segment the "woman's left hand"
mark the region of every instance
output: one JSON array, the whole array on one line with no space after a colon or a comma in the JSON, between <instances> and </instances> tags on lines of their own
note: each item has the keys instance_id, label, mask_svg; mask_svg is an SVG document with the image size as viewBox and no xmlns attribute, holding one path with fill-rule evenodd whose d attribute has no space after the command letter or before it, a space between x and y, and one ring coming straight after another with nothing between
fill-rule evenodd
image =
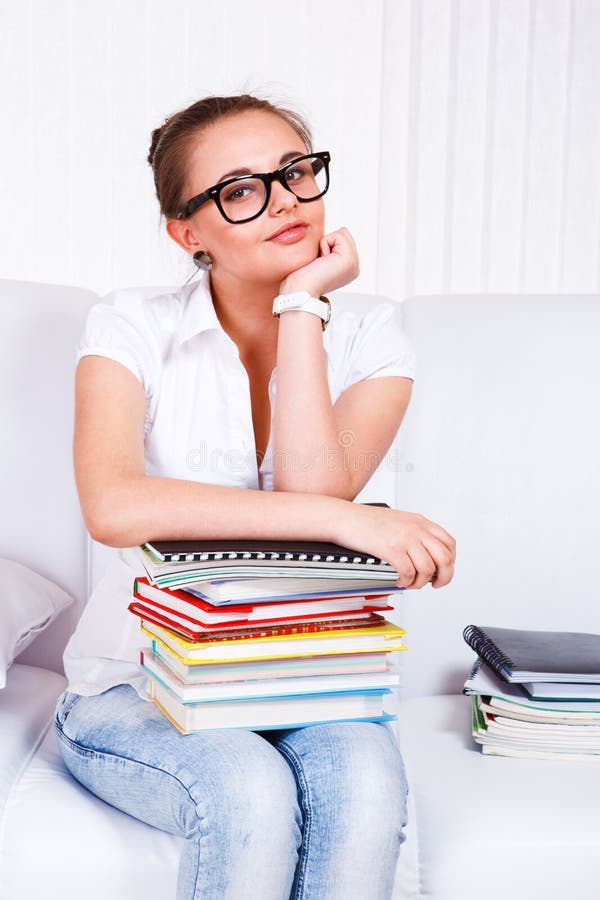
<instances>
[{"instance_id":1,"label":"woman's left hand","mask_svg":"<svg viewBox=\"0 0 600 900\"><path fill-rule=\"evenodd\" d=\"M320 255L316 259L299 269L290 273L280 285L280 294L298 291L308 291L311 295L317 298L329 291L339 289L356 278L359 273L359 261L355 243L347 228L344 227L322 237L319 246Z\"/></svg>"}]
</instances>

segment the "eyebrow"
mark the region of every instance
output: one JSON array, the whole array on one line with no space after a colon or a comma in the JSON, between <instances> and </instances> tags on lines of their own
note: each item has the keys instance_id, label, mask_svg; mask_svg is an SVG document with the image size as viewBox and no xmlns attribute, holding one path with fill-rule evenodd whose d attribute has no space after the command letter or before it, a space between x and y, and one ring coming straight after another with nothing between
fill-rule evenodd
<instances>
[{"instance_id":1,"label":"eyebrow","mask_svg":"<svg viewBox=\"0 0 600 900\"><path fill-rule=\"evenodd\" d=\"M246 175L254 174L250 169L242 167L226 172L219 178L217 184L229 178ZM295 151L289 151L281 156L279 163L280 166L289 161L295 159L305 154Z\"/></svg>"}]
</instances>

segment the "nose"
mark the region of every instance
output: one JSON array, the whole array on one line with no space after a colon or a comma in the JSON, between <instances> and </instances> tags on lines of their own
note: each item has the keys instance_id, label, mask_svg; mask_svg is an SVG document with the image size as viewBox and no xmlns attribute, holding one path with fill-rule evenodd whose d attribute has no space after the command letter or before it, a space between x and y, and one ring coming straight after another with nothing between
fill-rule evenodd
<instances>
[{"instance_id":1,"label":"nose","mask_svg":"<svg viewBox=\"0 0 600 900\"><path fill-rule=\"evenodd\" d=\"M273 180L271 187L271 192L269 202L269 213L272 215L277 215L295 208L298 206L298 201L295 195L289 190L283 187L280 182Z\"/></svg>"}]
</instances>

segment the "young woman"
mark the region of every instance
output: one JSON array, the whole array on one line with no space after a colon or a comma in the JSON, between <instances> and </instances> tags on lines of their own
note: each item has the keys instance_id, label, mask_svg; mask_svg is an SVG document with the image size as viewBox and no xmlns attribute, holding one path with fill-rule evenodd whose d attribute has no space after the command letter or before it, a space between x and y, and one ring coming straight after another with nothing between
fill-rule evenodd
<instances>
[{"instance_id":1,"label":"young woman","mask_svg":"<svg viewBox=\"0 0 600 900\"><path fill-rule=\"evenodd\" d=\"M64 655L69 687L57 704L56 729L66 766L87 789L133 816L186 839L179 872L177 900L387 899L391 894L405 817L407 790L398 746L386 725L349 722L272 732L229 730L180 735L149 700L146 681L137 664L140 637L137 618L126 612L139 562L134 548L151 538L266 538L331 540L389 561L406 588L444 585L453 577L454 540L442 527L416 514L352 503L393 440L408 403L412 382L412 355L399 326L396 304L384 300L360 316L326 294L349 283L358 273L357 251L346 228L325 235L323 196L329 184L329 153L313 151L309 129L298 115L251 96L205 99L174 115L154 132L149 157L168 234L204 269L199 281L155 298L129 292L91 309L79 349L76 378L75 471L82 511L91 536L119 551L91 598Z\"/></svg>"}]
</instances>

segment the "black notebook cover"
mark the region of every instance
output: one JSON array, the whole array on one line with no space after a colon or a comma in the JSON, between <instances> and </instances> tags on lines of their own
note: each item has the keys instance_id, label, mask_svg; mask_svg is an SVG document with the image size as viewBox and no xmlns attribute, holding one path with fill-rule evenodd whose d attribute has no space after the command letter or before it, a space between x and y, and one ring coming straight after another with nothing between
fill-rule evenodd
<instances>
[{"instance_id":1,"label":"black notebook cover","mask_svg":"<svg viewBox=\"0 0 600 900\"><path fill-rule=\"evenodd\" d=\"M463 632L464 639L487 665L502 679L509 682L559 682L600 683L600 634L516 629L469 625Z\"/></svg>"},{"instance_id":2,"label":"black notebook cover","mask_svg":"<svg viewBox=\"0 0 600 900\"><path fill-rule=\"evenodd\" d=\"M199 561L213 557L217 554L226 555L235 554L229 558L264 559L286 559L329 562L368 563L375 565L390 565L380 559L331 542L276 540L267 539L251 540L213 539L209 540L170 540L148 541L142 546L164 562ZM390 508L387 503L377 503L373 502L366 505Z\"/></svg>"}]
</instances>

